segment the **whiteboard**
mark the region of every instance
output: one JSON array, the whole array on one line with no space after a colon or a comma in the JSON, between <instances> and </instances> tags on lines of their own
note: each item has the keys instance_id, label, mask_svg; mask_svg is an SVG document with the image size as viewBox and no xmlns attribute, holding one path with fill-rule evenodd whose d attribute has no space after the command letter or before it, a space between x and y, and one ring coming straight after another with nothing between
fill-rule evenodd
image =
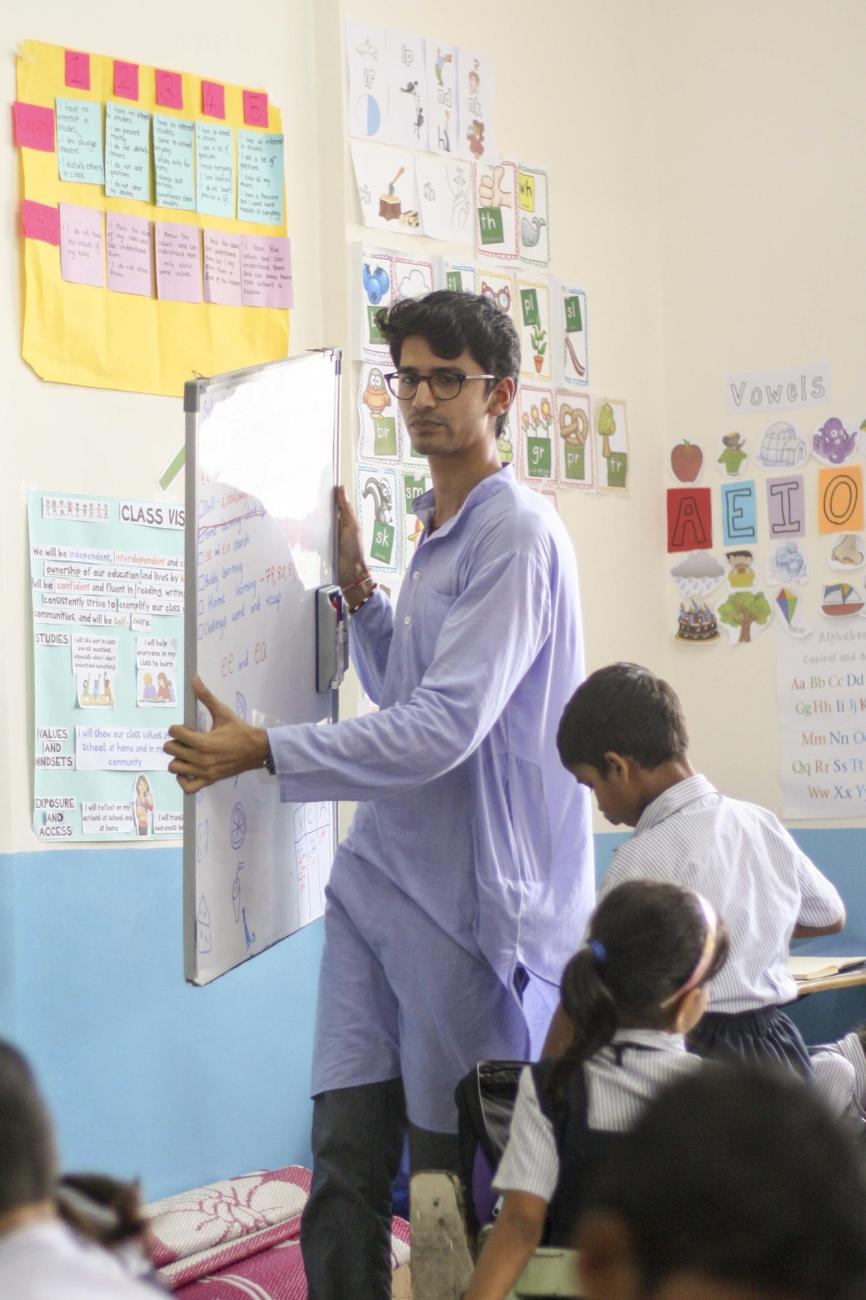
<instances>
[{"instance_id":1,"label":"whiteboard","mask_svg":"<svg viewBox=\"0 0 866 1300\"><path fill-rule=\"evenodd\" d=\"M186 384L186 557L185 716L187 725L208 730L211 719L192 694L191 679L197 672L211 691L253 725L310 722L328 726L337 718L337 692L316 690L316 589L332 582L336 571L336 517L334 491L339 460L339 350L326 350ZM293 804L280 802L278 780L262 769L225 780L184 799L184 977L204 985L320 916L337 834L335 804Z\"/></svg>"}]
</instances>

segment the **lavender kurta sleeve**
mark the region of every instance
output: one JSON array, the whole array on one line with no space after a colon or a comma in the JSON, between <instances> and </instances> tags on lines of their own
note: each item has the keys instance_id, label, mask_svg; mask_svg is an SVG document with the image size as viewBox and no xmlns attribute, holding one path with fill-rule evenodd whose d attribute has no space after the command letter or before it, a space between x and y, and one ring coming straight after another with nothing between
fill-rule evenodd
<instances>
[{"instance_id":1,"label":"lavender kurta sleeve","mask_svg":"<svg viewBox=\"0 0 866 1300\"><path fill-rule=\"evenodd\" d=\"M557 980L564 962L578 944L593 895L589 814L585 795L559 762L554 739L563 706L584 675L576 567L572 546L553 509L505 469L478 484L457 515L422 541L414 556L394 611L380 591L352 618L349 635L354 664L378 712L325 728L311 724L272 728L269 736L283 800L352 799L360 805L333 868L331 886L341 897L383 878L403 891L442 927L484 954L505 980L518 961L543 978ZM416 513L427 523L433 512L432 493L416 500ZM363 883L349 863L365 863Z\"/></svg>"}]
</instances>

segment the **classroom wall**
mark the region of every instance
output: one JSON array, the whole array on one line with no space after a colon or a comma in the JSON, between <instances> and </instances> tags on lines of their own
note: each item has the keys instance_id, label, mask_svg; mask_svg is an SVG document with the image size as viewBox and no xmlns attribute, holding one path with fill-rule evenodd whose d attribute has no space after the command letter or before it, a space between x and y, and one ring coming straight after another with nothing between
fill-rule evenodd
<instances>
[{"instance_id":1,"label":"classroom wall","mask_svg":"<svg viewBox=\"0 0 866 1300\"><path fill-rule=\"evenodd\" d=\"M497 135L505 149L551 172L553 270L589 294L592 391L627 400L632 443L632 491L626 500L561 494L562 510L579 555L589 665L633 657L670 676L684 696L698 764L728 790L778 806L772 633L750 648L747 663L724 646L699 659L674 647L664 548L664 456L691 429L727 427L722 386L728 370L829 358L837 385L855 385L864 270L855 231L862 228L863 87L855 61L863 37L860 0L814 7L801 0L718 6L708 0L544 1L530 10L516 0L501 0L495 15L459 0L260 0L239 19L226 1L150 4L147 25L121 10L84 0L75 13L50 0L26 21L0 13L8 99L14 97L14 48L28 36L264 86L284 112L288 229L293 239L296 301L290 350L348 341L347 241L383 242L360 227L343 124L342 24L346 15L480 46L497 61ZM203 990L182 983L180 849L111 848L41 849L30 833L32 738L29 605L24 492L31 487L145 495L184 437L180 401L42 384L20 360L19 263L16 239L17 159L6 135L0 141L4 238L0 251L0 401L7 437L0 515L4 622L0 807L0 1033L15 1036L32 1055L58 1117L65 1160L143 1176L150 1197L249 1168L308 1157L306 1095L320 923ZM857 890L866 832L861 827L803 827L804 845L845 888L859 944L866 943L866 901ZM354 371L346 366L344 468L351 464ZM599 823L598 857L605 861L616 839Z\"/></svg>"}]
</instances>

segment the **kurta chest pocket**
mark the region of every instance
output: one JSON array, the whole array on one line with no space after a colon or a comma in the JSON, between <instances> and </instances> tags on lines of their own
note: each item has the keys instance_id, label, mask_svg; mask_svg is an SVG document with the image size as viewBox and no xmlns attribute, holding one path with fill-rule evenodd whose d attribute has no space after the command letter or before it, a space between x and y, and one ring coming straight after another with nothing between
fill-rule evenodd
<instances>
[{"instance_id":1,"label":"kurta chest pocket","mask_svg":"<svg viewBox=\"0 0 866 1300\"><path fill-rule=\"evenodd\" d=\"M414 596L409 612L411 623L415 625L416 632L425 648L432 652L446 617L457 596L443 594L421 580L414 584L411 571L404 581L412 583L415 588Z\"/></svg>"}]
</instances>

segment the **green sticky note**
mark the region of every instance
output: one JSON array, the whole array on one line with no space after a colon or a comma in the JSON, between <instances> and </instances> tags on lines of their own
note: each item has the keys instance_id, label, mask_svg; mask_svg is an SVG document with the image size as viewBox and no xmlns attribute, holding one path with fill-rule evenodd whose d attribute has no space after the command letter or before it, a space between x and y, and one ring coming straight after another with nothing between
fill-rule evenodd
<instances>
[{"instance_id":1,"label":"green sticky note","mask_svg":"<svg viewBox=\"0 0 866 1300\"><path fill-rule=\"evenodd\" d=\"M567 480L583 482L585 478L585 447L581 445L576 446L566 445L565 450L565 476Z\"/></svg>"},{"instance_id":2,"label":"green sticky note","mask_svg":"<svg viewBox=\"0 0 866 1300\"><path fill-rule=\"evenodd\" d=\"M549 438L541 438L529 436L527 440L527 471L529 477L546 478L551 477L551 442Z\"/></svg>"},{"instance_id":3,"label":"green sticky note","mask_svg":"<svg viewBox=\"0 0 866 1300\"><path fill-rule=\"evenodd\" d=\"M500 244L504 243L504 231L502 211L500 208L486 207L478 209L480 241L482 245Z\"/></svg>"},{"instance_id":4,"label":"green sticky note","mask_svg":"<svg viewBox=\"0 0 866 1300\"><path fill-rule=\"evenodd\" d=\"M385 564L391 564L393 552L395 529L393 525L376 521L374 525L371 549L371 557Z\"/></svg>"},{"instance_id":5,"label":"green sticky note","mask_svg":"<svg viewBox=\"0 0 866 1300\"><path fill-rule=\"evenodd\" d=\"M396 419L392 417L379 416L373 417L374 439L374 456L395 456L397 452L397 438Z\"/></svg>"},{"instance_id":6,"label":"green sticky note","mask_svg":"<svg viewBox=\"0 0 866 1300\"><path fill-rule=\"evenodd\" d=\"M520 292L522 316L524 325L528 326L539 325L540 323L537 291L533 288L524 288Z\"/></svg>"},{"instance_id":7,"label":"green sticky note","mask_svg":"<svg viewBox=\"0 0 866 1300\"><path fill-rule=\"evenodd\" d=\"M609 487L625 487L627 480L627 467L628 457L626 452L611 452L607 460L607 483Z\"/></svg>"},{"instance_id":8,"label":"green sticky note","mask_svg":"<svg viewBox=\"0 0 866 1300\"><path fill-rule=\"evenodd\" d=\"M459 292L463 291L462 273L458 270L455 270L446 272L446 286L449 291L455 292Z\"/></svg>"},{"instance_id":9,"label":"green sticky note","mask_svg":"<svg viewBox=\"0 0 866 1300\"><path fill-rule=\"evenodd\" d=\"M567 333L578 332L582 331L583 328L580 297L577 295L566 297L564 301L565 309L565 327Z\"/></svg>"}]
</instances>

